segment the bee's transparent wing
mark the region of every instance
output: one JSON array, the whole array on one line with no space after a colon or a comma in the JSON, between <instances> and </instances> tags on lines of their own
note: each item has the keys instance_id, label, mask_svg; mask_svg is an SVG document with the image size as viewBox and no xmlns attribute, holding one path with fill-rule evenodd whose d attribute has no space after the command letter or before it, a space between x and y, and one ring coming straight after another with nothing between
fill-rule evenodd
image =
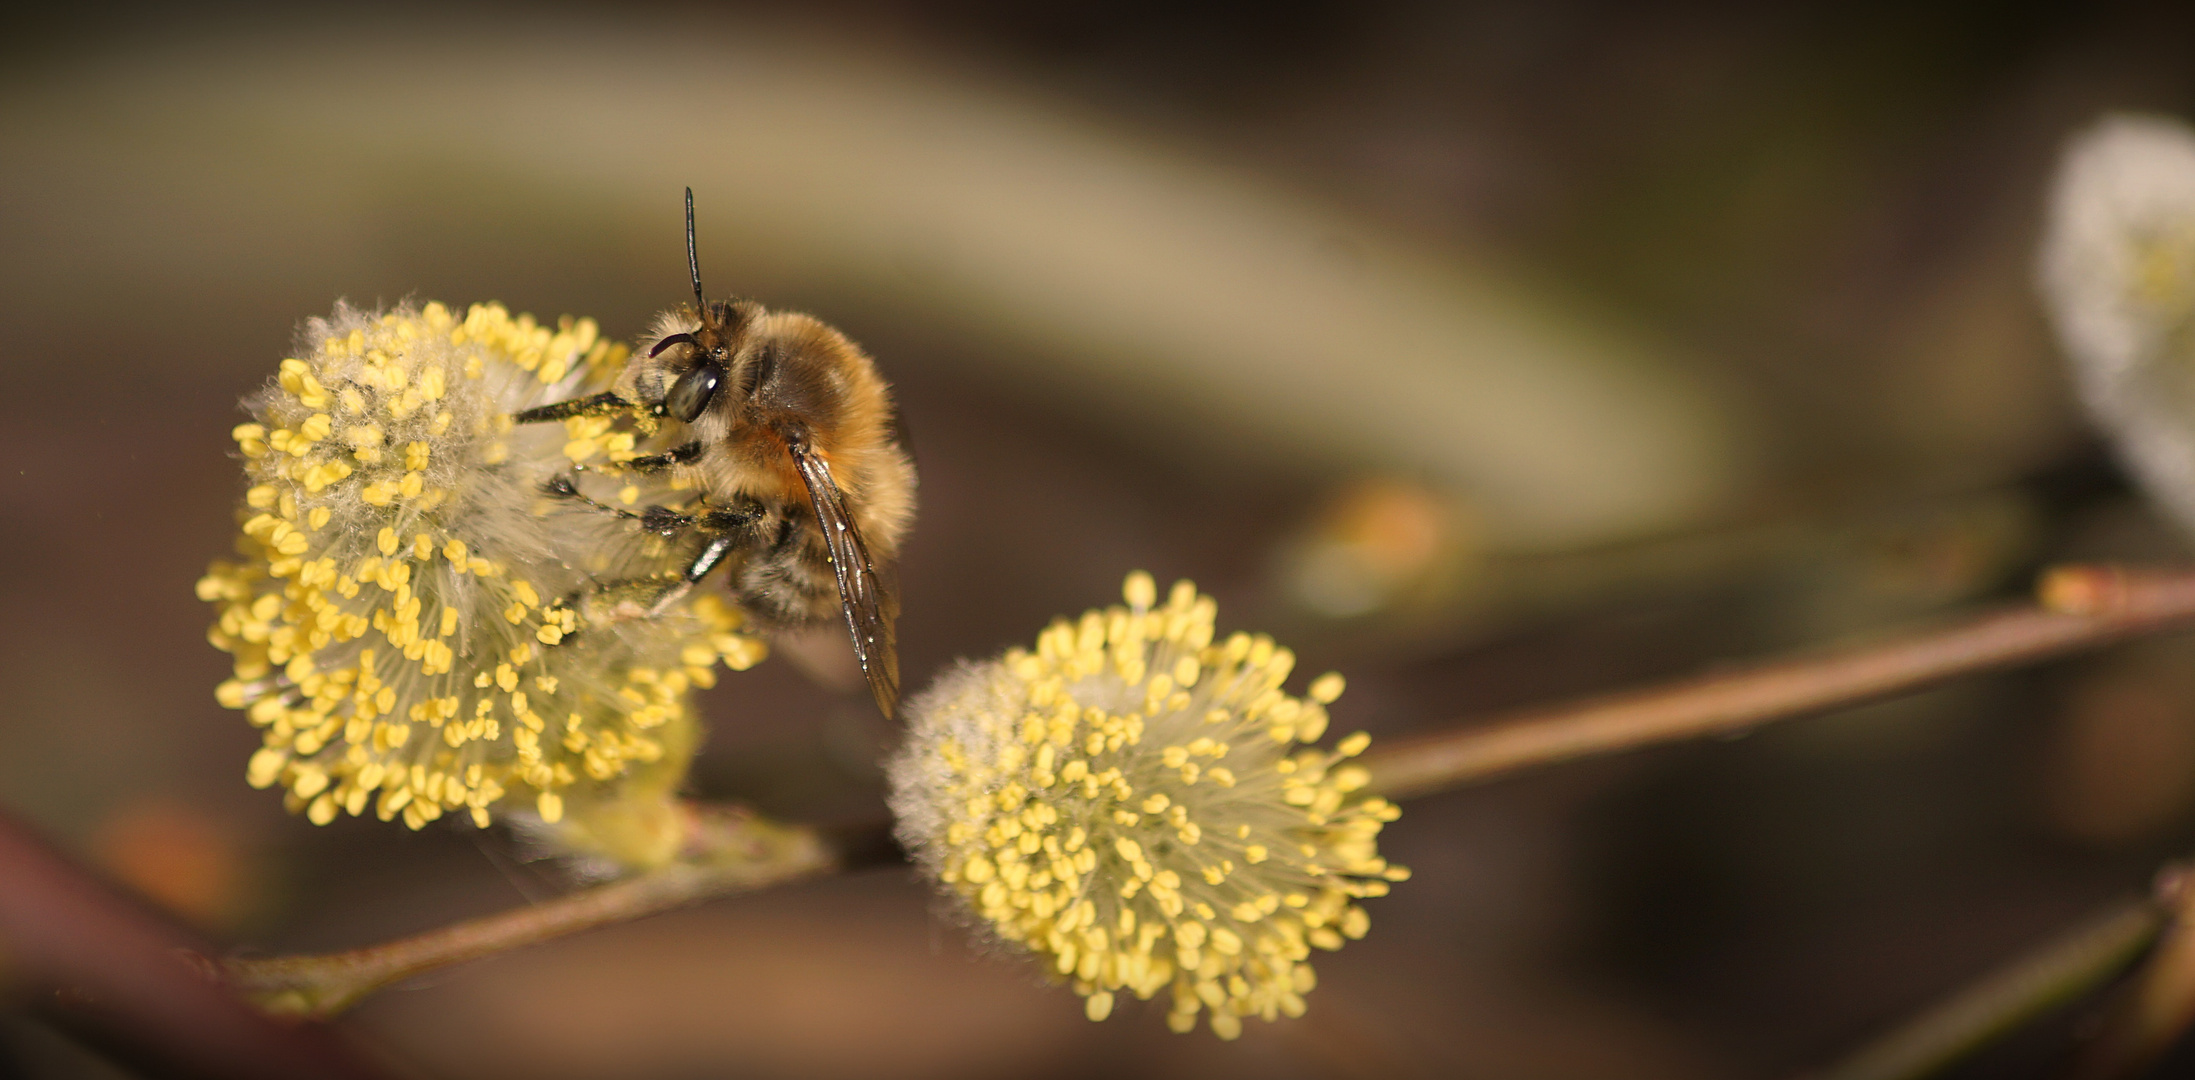
<instances>
[{"instance_id":1,"label":"bee's transparent wing","mask_svg":"<svg viewBox=\"0 0 2195 1080\"><path fill-rule=\"evenodd\" d=\"M811 505L826 542L853 648L877 704L887 718L894 716L899 692L899 678L894 621L898 612L897 597L882 582L870 558L865 541L826 462L814 451L804 436L788 436L787 445L810 496Z\"/></svg>"}]
</instances>

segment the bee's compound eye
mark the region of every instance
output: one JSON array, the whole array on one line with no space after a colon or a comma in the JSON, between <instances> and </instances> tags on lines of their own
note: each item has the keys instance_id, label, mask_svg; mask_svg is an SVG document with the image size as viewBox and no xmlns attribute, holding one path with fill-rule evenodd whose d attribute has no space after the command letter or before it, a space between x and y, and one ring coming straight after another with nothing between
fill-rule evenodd
<instances>
[{"instance_id":1,"label":"bee's compound eye","mask_svg":"<svg viewBox=\"0 0 2195 1080\"><path fill-rule=\"evenodd\" d=\"M702 363L684 374L673 385L664 401L666 411L681 422L692 422L705 410L715 395L724 378L724 369L713 361Z\"/></svg>"}]
</instances>

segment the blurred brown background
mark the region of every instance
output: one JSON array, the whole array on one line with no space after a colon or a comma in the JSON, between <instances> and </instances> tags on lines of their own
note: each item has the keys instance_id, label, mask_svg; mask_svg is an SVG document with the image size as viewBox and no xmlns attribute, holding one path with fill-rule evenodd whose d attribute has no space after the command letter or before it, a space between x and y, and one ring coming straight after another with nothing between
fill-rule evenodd
<instances>
[{"instance_id":1,"label":"blurred brown background","mask_svg":"<svg viewBox=\"0 0 2195 1080\"><path fill-rule=\"evenodd\" d=\"M2195 19L2180 5L890 3L849 0L788 12L762 6L408 10L382 16L56 9L0 26L0 590L0 800L88 861L246 951L342 948L521 903L561 885L503 834L347 820L316 830L241 782L254 734L210 693L225 671L191 582L228 545L239 482L226 433L307 315L410 296L593 316L622 337L683 296L678 189L695 187L706 283L825 316L871 348L903 397L923 475L922 513L902 567L908 681L1112 598L1126 569L1193 579L1219 597L1224 625L1269 630L1351 681L1335 722L1385 735L1880 630L2022 588L2048 560L2184 554L2082 429L2029 285L2043 183L2064 137L2111 108L2195 114ZM355 1024L433 1076L1771 1076L1819 1063L2195 847L2195 645L2164 640L1712 743L1569 767L1412 803L1385 842L1418 876L1375 906L1372 936L1326 961L1306 1020L1252 1028L1239 1044L1170 1035L1141 1007L1096 1026L1025 966L984 955L906 872L876 872L723 903L464 968L375 999ZM771 662L714 690L696 790L805 819L879 816L877 759L892 737L865 704ZM30 1019L0 1016L0 1065L40 1077L115 1075ZM2041 1076L2072 1013L1968 1066L1968 1076Z\"/></svg>"}]
</instances>

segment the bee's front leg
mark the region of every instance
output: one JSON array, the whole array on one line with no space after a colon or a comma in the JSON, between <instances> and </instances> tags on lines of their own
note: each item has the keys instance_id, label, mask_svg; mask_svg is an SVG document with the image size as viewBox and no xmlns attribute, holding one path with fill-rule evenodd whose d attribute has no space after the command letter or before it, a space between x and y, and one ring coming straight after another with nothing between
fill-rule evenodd
<instances>
[{"instance_id":1,"label":"bee's front leg","mask_svg":"<svg viewBox=\"0 0 2195 1080\"><path fill-rule=\"evenodd\" d=\"M612 391L523 410L512 417L514 422L522 424L562 420L577 416L598 416L633 410L635 405Z\"/></svg>"}]
</instances>

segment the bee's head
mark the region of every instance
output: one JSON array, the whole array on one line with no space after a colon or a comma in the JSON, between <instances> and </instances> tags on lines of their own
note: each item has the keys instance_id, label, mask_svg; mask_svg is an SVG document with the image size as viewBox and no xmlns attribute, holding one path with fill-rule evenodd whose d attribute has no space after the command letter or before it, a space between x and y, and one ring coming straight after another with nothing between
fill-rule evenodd
<instances>
[{"instance_id":1,"label":"bee's head","mask_svg":"<svg viewBox=\"0 0 2195 1080\"><path fill-rule=\"evenodd\" d=\"M750 301L720 301L701 306L699 320L667 315L663 332L643 360L651 377L642 379L644 395L655 403L657 413L690 424L712 407L736 406L752 393L759 373L756 356L745 355L749 328L764 314L761 306Z\"/></svg>"},{"instance_id":2,"label":"bee's head","mask_svg":"<svg viewBox=\"0 0 2195 1080\"><path fill-rule=\"evenodd\" d=\"M706 302L698 270L692 189L686 189L686 246L695 304L692 319L668 317L659 326L659 338L644 358L645 376L640 382L655 392L646 395L654 404L655 414L691 424L713 406L743 402L759 380L755 363L741 360L743 340L763 309L749 301L725 300Z\"/></svg>"}]
</instances>

